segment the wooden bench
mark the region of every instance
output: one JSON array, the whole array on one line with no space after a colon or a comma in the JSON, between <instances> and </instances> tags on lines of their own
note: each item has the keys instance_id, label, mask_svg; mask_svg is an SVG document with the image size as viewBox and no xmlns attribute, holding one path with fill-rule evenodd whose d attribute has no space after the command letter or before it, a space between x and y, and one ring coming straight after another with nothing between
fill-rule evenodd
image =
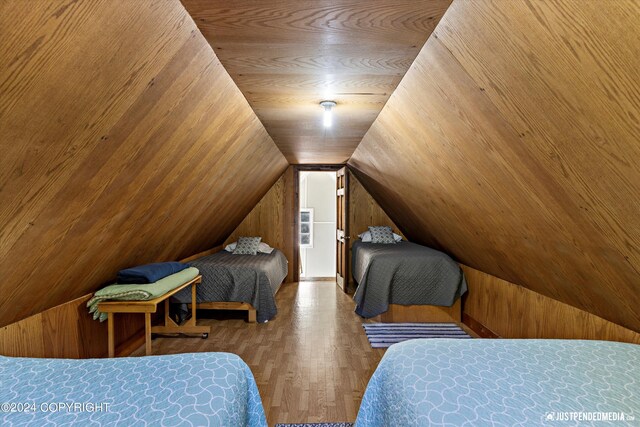
<instances>
[{"instance_id":1,"label":"wooden bench","mask_svg":"<svg viewBox=\"0 0 640 427\"><path fill-rule=\"evenodd\" d=\"M196 301L196 285L201 283L202 276L200 275L190 281L185 283L161 296L151 300L141 301L109 301L99 303L98 310L108 314L108 357L112 358L115 357L114 318L115 313L144 313L145 317L145 355L152 355L151 333L169 333L202 334L205 339L210 332L210 326L196 326L196 305L192 303ZM169 317L169 298L176 293L190 285L192 291L191 318L179 325ZM158 304L164 301L164 325L154 326L151 325L151 313L156 313Z\"/></svg>"}]
</instances>

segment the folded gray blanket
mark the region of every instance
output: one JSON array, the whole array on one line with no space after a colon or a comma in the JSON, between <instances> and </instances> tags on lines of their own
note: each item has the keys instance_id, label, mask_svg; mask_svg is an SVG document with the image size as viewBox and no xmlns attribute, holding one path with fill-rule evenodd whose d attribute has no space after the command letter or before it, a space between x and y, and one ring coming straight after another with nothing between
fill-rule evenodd
<instances>
[{"instance_id":1,"label":"folded gray blanket","mask_svg":"<svg viewBox=\"0 0 640 427\"><path fill-rule=\"evenodd\" d=\"M103 321L107 319L107 313L103 313L98 310L98 304L102 302L110 300L125 301L139 301L150 300L161 296L185 283L190 281L199 275L199 269L191 267L166 277L153 283L143 284L118 284L110 285L96 292L92 298L87 302L88 312L93 314L93 319Z\"/></svg>"}]
</instances>

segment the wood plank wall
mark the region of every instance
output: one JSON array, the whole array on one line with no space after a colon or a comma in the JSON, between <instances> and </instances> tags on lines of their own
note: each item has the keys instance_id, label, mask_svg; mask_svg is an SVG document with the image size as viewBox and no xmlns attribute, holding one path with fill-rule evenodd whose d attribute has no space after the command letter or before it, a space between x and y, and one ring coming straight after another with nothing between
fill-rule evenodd
<instances>
[{"instance_id":1,"label":"wood plank wall","mask_svg":"<svg viewBox=\"0 0 640 427\"><path fill-rule=\"evenodd\" d=\"M108 352L107 343L107 323L95 321L88 312L86 303L93 295L89 294L44 311L22 320L0 328L0 354L5 356L61 358L91 358L106 357ZM143 344L144 316L137 314L117 314L115 320L116 356L127 356ZM186 262L221 250L223 246L218 246L181 260L181 262Z\"/></svg>"},{"instance_id":2,"label":"wood plank wall","mask_svg":"<svg viewBox=\"0 0 640 427\"><path fill-rule=\"evenodd\" d=\"M289 261L289 274L286 280L292 282L294 267L293 256L295 243L293 233L295 225L294 198L294 166L290 166L286 171L250 213L225 241L225 245L237 240L241 236L261 236L265 242L283 251ZM391 225L396 232L404 236L398 228L350 171L351 175L350 197L349 202L350 238L351 244L358 238L358 234L366 230L369 225Z\"/></svg>"},{"instance_id":3,"label":"wood plank wall","mask_svg":"<svg viewBox=\"0 0 640 427\"><path fill-rule=\"evenodd\" d=\"M49 309L4 327L0 329L0 354L7 356L26 357L71 358L92 358L105 357L107 353L107 326L105 322L94 321L87 311L86 302L91 298L91 294ZM141 332L144 327L144 319L142 315L123 314L116 316L115 330L117 355L127 355L142 343L142 336ZM140 340L135 339L139 336Z\"/></svg>"},{"instance_id":4,"label":"wood plank wall","mask_svg":"<svg viewBox=\"0 0 640 427\"><path fill-rule=\"evenodd\" d=\"M591 313L635 331L640 331L640 184L640 80L637 73L640 68L640 3L633 0L605 1L465 1L455 0L349 161L365 186L410 239L445 251L464 264Z\"/></svg>"},{"instance_id":5,"label":"wood plank wall","mask_svg":"<svg viewBox=\"0 0 640 427\"><path fill-rule=\"evenodd\" d=\"M92 292L115 277L120 268L150 262L177 259L220 244L275 182L288 164L179 1L36 1L8 0L0 2L0 168L0 327Z\"/></svg>"},{"instance_id":6,"label":"wood plank wall","mask_svg":"<svg viewBox=\"0 0 640 427\"><path fill-rule=\"evenodd\" d=\"M294 203L295 199L294 172L294 167L290 166L276 182L260 201L225 240L224 245L237 241L238 237L245 236L260 236L265 243L282 251L289 262L289 271L285 281L289 282L294 280L294 234L295 220Z\"/></svg>"},{"instance_id":7,"label":"wood plank wall","mask_svg":"<svg viewBox=\"0 0 640 427\"><path fill-rule=\"evenodd\" d=\"M538 338L606 340L636 343L640 345L640 334L582 310L514 284L466 266L462 265L470 290L464 299L463 313L474 321L479 323L501 338Z\"/></svg>"},{"instance_id":8,"label":"wood plank wall","mask_svg":"<svg viewBox=\"0 0 640 427\"><path fill-rule=\"evenodd\" d=\"M383 225L387 225L391 226L395 233L400 235L406 239L402 232L359 181L354 171L349 170L349 194L348 203L349 225L349 251L350 249L348 284L350 286L354 285L352 273L351 250L354 243L359 239L358 235L368 230L368 226Z\"/></svg>"},{"instance_id":9,"label":"wood plank wall","mask_svg":"<svg viewBox=\"0 0 640 427\"><path fill-rule=\"evenodd\" d=\"M393 221L380 206L377 202L360 182L353 171L349 171L350 175L349 200L349 231L351 243L355 242L358 238L358 235L368 230L368 226L387 225L391 226L394 232L406 238L402 232Z\"/></svg>"}]
</instances>

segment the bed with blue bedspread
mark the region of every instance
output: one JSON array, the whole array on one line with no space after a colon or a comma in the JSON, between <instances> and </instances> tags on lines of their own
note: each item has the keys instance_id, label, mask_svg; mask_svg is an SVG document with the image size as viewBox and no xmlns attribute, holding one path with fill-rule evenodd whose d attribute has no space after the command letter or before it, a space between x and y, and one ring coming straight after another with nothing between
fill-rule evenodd
<instances>
[{"instance_id":1,"label":"bed with blue bedspread","mask_svg":"<svg viewBox=\"0 0 640 427\"><path fill-rule=\"evenodd\" d=\"M0 402L2 406L0 413L0 425L29 425L33 426L74 425L90 426L109 425L134 426L158 425L175 426L266 426L266 419L254 378L248 366L236 355L225 353L199 353L131 358L77 360L0 357Z\"/></svg>"},{"instance_id":2,"label":"bed with blue bedspread","mask_svg":"<svg viewBox=\"0 0 640 427\"><path fill-rule=\"evenodd\" d=\"M640 345L611 342L574 340L482 340L419 339L393 345L387 351L367 386L357 418L356 427L396 426L494 426L640 425ZM602 422L607 416L612 421Z\"/></svg>"}]
</instances>

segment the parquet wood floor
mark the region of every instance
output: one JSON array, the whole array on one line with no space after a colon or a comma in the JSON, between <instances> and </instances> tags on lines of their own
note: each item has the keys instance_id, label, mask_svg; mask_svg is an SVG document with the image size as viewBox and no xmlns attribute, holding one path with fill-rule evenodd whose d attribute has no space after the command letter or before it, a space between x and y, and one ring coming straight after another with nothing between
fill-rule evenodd
<instances>
[{"instance_id":1,"label":"parquet wood floor","mask_svg":"<svg viewBox=\"0 0 640 427\"><path fill-rule=\"evenodd\" d=\"M277 423L328 422L354 421L367 383L384 353L384 349L372 349L361 325L365 321L355 314L353 301L332 282L284 283L276 296L278 315L266 324L247 323L240 312L231 314L217 313L198 321L200 325L212 325L212 332L208 339L194 338L169 338L159 337L153 340L153 354L167 354L210 351L237 353L250 367L256 379L270 426ZM143 349L138 349L133 355L143 355ZM203 312L203 318L210 313Z\"/></svg>"},{"instance_id":2,"label":"parquet wood floor","mask_svg":"<svg viewBox=\"0 0 640 427\"><path fill-rule=\"evenodd\" d=\"M198 324L213 326L209 339L193 338L171 338L159 337L153 340L153 354L214 351L236 353L250 366L258 385L269 425L278 423L329 422L354 422L367 383L384 353L384 349L371 349L361 323L366 322L354 313L354 304L350 296L342 292L334 282L321 281L283 284L276 297L279 313L273 320L265 324L248 323L244 320L246 313L201 312ZM144 355L142 347L133 355Z\"/></svg>"}]
</instances>

